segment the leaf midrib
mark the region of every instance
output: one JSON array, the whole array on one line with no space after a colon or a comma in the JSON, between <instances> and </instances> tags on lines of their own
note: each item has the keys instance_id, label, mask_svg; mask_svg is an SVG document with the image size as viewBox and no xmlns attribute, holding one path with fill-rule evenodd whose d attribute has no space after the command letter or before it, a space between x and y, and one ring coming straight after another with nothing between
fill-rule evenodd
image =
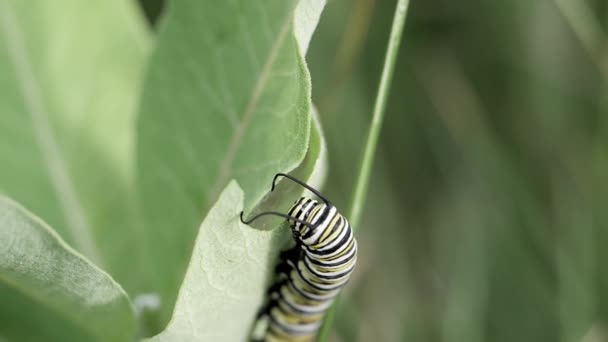
<instances>
[{"instance_id":1,"label":"leaf midrib","mask_svg":"<svg viewBox=\"0 0 608 342\"><path fill-rule=\"evenodd\" d=\"M291 26L293 14L298 1L294 1L283 21L281 29L274 42L268 54L263 67L250 94L249 99L239 122L231 137L228 149L220 163L219 170L214 183L210 188L207 198L208 205L214 203L217 199L223 187L228 180L230 176L236 155L241 145L247 129L251 122L258 102L264 90L267 83L275 61Z\"/></svg>"}]
</instances>

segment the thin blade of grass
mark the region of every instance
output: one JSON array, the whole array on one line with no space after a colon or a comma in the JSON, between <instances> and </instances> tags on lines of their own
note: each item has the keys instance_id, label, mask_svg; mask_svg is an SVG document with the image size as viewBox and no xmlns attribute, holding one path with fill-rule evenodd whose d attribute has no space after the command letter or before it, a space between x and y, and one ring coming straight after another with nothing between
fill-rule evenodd
<instances>
[{"instance_id":1,"label":"thin blade of grass","mask_svg":"<svg viewBox=\"0 0 608 342\"><path fill-rule=\"evenodd\" d=\"M374 107L373 116L357 178L348 217L351 223L352 227L357 227L360 221L363 207L367 193L373 162L383 120L387 101L400 43L409 4L409 0L399 0L396 7L388 45L380 81ZM336 302L327 312L319 334L319 341L326 341L328 337L335 315Z\"/></svg>"}]
</instances>

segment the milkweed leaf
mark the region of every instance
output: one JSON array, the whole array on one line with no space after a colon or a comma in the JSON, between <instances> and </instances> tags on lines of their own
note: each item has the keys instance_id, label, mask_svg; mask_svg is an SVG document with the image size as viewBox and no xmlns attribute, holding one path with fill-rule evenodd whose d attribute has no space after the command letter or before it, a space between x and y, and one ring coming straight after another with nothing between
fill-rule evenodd
<instances>
[{"instance_id":1,"label":"milkweed leaf","mask_svg":"<svg viewBox=\"0 0 608 342\"><path fill-rule=\"evenodd\" d=\"M38 1L0 0L0 191L26 206L55 228L65 241L116 278L128 289L136 288L135 284L147 282L140 275L143 263L138 252L139 233L132 222L129 201L133 179L134 122L140 79L147 55L149 38L133 3L120 0L97 0L84 2L76 0Z\"/></svg>"},{"instance_id":2,"label":"milkweed leaf","mask_svg":"<svg viewBox=\"0 0 608 342\"><path fill-rule=\"evenodd\" d=\"M166 330L148 341L152 342L171 341L246 341L251 323L264 298L266 277L273 267L268 261L274 254L276 239L281 237L278 231L255 230L239 221L239 214L243 207L244 193L234 180L226 188L201 225L190 264L178 297L175 312Z\"/></svg>"},{"instance_id":3,"label":"milkweed leaf","mask_svg":"<svg viewBox=\"0 0 608 342\"><path fill-rule=\"evenodd\" d=\"M168 321L192 251L194 239L201 221L230 179L236 179L246 194L244 207L249 210L261 204L274 173L296 170L306 157L311 141L311 120L310 79L303 55L325 1L289 1L279 0L263 1L237 0L220 2L208 1L171 3L159 35L157 49L152 57L144 91L141 110L137 125L138 135L138 177L147 234L145 243L156 271L150 291L160 294L163 301L160 320L164 323ZM311 168L305 170L303 178L307 179L312 172ZM314 3L322 7L314 11Z\"/></svg>"},{"instance_id":4,"label":"milkweed leaf","mask_svg":"<svg viewBox=\"0 0 608 342\"><path fill-rule=\"evenodd\" d=\"M238 216L243 207L243 192L234 180L227 187L205 219L199 230L194 249L186 275L181 287L171 321L165 331L149 340L153 342L168 341L205 341L214 339L224 341L245 341L256 314L261 306L265 292L273 277L273 269L279 250L289 243L291 235L287 226L272 230L256 229L240 223ZM315 187L323 177L326 161L325 143L318 121L315 116L309 151L304 161L293 173L297 176L310 174ZM266 207L276 208L285 197L301 195L302 189L280 185L276 189L277 196L269 196L262 204L260 210ZM269 228L276 228L276 222Z\"/></svg>"},{"instance_id":5,"label":"milkweed leaf","mask_svg":"<svg viewBox=\"0 0 608 342\"><path fill-rule=\"evenodd\" d=\"M111 277L91 263L70 247L46 224L10 199L0 196L0 304L0 336L16 341L132 341L135 335L135 317L126 293Z\"/></svg>"}]
</instances>

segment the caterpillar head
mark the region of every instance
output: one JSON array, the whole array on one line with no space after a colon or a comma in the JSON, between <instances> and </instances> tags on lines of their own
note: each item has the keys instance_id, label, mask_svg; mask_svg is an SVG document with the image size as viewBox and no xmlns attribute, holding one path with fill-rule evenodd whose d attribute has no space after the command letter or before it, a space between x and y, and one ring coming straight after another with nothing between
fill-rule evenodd
<instances>
[{"instance_id":1,"label":"caterpillar head","mask_svg":"<svg viewBox=\"0 0 608 342\"><path fill-rule=\"evenodd\" d=\"M317 201L306 197L301 197L296 200L288 212L289 216L293 217L305 222L309 223L311 218L312 218L311 214L315 211L316 212L315 208L318 208L319 204ZM307 226L299 222L289 219L288 222L293 232L296 236Z\"/></svg>"},{"instance_id":2,"label":"caterpillar head","mask_svg":"<svg viewBox=\"0 0 608 342\"><path fill-rule=\"evenodd\" d=\"M288 211L288 215L308 224L304 224L290 219L288 221L292 231L293 235L303 243L306 244L309 237L315 235L316 230L321 228L318 224L324 221L333 207L324 203L320 203L316 200L305 197L300 197Z\"/></svg>"}]
</instances>

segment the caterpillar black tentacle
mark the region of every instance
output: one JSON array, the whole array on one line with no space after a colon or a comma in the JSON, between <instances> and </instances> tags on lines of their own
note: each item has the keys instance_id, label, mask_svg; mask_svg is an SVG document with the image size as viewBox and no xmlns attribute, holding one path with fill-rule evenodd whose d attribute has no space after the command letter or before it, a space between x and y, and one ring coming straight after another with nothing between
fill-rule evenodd
<instances>
[{"instance_id":1,"label":"caterpillar black tentacle","mask_svg":"<svg viewBox=\"0 0 608 342\"><path fill-rule=\"evenodd\" d=\"M281 263L276 269L284 276L269 289L269 301L260 314L268 318L268 326L262 339L264 341L311 341L315 339L325 313L342 288L346 285L355 266L357 257L357 244L347 219L317 190L290 175L279 173L274 177L271 190L274 190L278 177L285 177L306 188L318 197L322 202L306 197L299 198L289 210L287 214L276 212L261 213L246 221L241 212L241 222L249 223L262 216L271 215L283 217L288 221L296 242L296 247L281 253Z\"/></svg>"}]
</instances>

